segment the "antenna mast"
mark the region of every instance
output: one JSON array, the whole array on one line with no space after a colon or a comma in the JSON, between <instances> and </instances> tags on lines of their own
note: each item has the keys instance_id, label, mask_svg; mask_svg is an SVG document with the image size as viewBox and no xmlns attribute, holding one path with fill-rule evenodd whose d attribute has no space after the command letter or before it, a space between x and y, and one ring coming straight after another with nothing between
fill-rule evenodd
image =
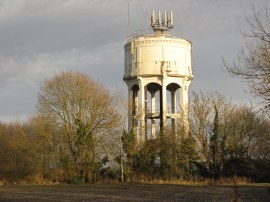
<instances>
[{"instance_id":1,"label":"antenna mast","mask_svg":"<svg viewBox=\"0 0 270 202\"><path fill-rule=\"evenodd\" d=\"M164 31L167 31L173 28L174 28L173 15L172 11L168 13L167 11L164 11L164 14L161 14L160 9L158 12L158 18L156 18L154 9L153 11L152 9L151 14L151 27L153 28L154 32L157 32L164 33Z\"/></svg>"},{"instance_id":2,"label":"antenna mast","mask_svg":"<svg viewBox=\"0 0 270 202\"><path fill-rule=\"evenodd\" d=\"M128 0L128 37L130 34L130 0Z\"/></svg>"}]
</instances>

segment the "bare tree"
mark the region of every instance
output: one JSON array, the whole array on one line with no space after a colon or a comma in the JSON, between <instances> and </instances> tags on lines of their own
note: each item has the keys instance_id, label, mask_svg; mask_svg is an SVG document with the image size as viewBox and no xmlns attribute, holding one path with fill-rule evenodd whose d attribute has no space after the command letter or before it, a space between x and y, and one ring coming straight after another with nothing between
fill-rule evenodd
<instances>
[{"instance_id":1,"label":"bare tree","mask_svg":"<svg viewBox=\"0 0 270 202\"><path fill-rule=\"evenodd\" d=\"M110 148L108 144L113 137L118 121L118 116L116 104L113 100L108 91L102 85L88 77L87 75L77 72L68 71L56 75L50 79L45 81L41 87L41 91L38 96L38 112L48 120L49 120L51 124L58 128L66 145L74 169L77 174L84 175L86 170L92 169L96 171L101 166L100 163Z\"/></svg>"},{"instance_id":2,"label":"bare tree","mask_svg":"<svg viewBox=\"0 0 270 202\"><path fill-rule=\"evenodd\" d=\"M247 83L251 94L262 99L262 104L264 104L265 111L270 111L270 19L268 15L268 9L265 10L265 16L261 16L259 12L258 13L253 6L253 14L249 17L247 17L247 21L249 25L250 29L250 33L243 33L243 36L248 39L246 43L246 47L242 49L238 55L238 58L231 64L226 63L223 59L224 66L229 73L233 76L238 77Z\"/></svg>"},{"instance_id":3,"label":"bare tree","mask_svg":"<svg viewBox=\"0 0 270 202\"><path fill-rule=\"evenodd\" d=\"M190 132L194 137L196 141L196 146L201 160L208 163L209 155L209 149L208 145L209 139L209 135L211 130L212 116L212 111L211 100L209 96L205 96L202 92L200 94L194 93L193 94L193 100L191 103L189 113L190 111Z\"/></svg>"}]
</instances>

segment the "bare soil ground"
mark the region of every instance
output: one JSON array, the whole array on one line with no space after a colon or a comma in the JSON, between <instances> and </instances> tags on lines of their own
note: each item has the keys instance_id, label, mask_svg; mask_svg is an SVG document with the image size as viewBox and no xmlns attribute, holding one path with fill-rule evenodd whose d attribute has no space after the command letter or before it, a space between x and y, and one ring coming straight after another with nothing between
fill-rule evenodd
<instances>
[{"instance_id":1,"label":"bare soil ground","mask_svg":"<svg viewBox=\"0 0 270 202\"><path fill-rule=\"evenodd\" d=\"M98 184L96 185L9 185L0 187L0 201L45 201L99 201L208 201L235 201L236 197L240 201L261 201L270 202L270 186L237 186L237 188L230 186L197 186L175 185L159 185L125 184L120 184L104 185Z\"/></svg>"}]
</instances>

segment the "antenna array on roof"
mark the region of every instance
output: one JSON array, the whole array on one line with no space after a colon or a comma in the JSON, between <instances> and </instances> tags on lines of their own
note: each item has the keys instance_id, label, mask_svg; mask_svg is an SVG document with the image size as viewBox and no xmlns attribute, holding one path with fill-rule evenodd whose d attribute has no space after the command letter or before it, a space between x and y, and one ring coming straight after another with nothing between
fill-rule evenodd
<instances>
[{"instance_id":1,"label":"antenna array on roof","mask_svg":"<svg viewBox=\"0 0 270 202\"><path fill-rule=\"evenodd\" d=\"M164 33L162 32L167 31L173 28L174 26L173 19L173 15L172 11L168 13L166 10L164 13L164 15L161 15L161 14L160 10L159 10L157 18L155 16L155 12L156 11L152 10L151 15L151 26L155 32L159 32Z\"/></svg>"}]
</instances>

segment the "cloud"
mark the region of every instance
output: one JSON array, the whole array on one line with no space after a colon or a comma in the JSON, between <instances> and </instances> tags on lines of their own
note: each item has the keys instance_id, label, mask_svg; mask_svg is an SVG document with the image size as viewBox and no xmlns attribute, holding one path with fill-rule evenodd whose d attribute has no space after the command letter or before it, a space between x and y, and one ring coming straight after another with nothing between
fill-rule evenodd
<instances>
[{"instance_id":1,"label":"cloud","mask_svg":"<svg viewBox=\"0 0 270 202\"><path fill-rule=\"evenodd\" d=\"M2 43L0 49L1 53L12 54L15 52L19 54L29 54L39 52L47 52L64 51L67 49L79 48L85 46L90 46L93 48L117 40L121 40L124 36L121 32L122 19L117 12L120 6L116 4L108 3L108 5L97 7L98 3L91 3L83 4L84 1L78 1L82 3L77 3L77 1L55 1L59 3L54 8L52 3L48 4L52 6L39 5L39 9L32 10L26 6L27 8L21 9L25 12L18 13L8 18L3 22L0 22L2 28L0 32L0 40ZM24 10L30 10L27 12Z\"/></svg>"},{"instance_id":2,"label":"cloud","mask_svg":"<svg viewBox=\"0 0 270 202\"><path fill-rule=\"evenodd\" d=\"M122 80L124 65L123 47L128 33L128 0L51 0L47 1L41 0L0 0L0 94L0 119L9 119L13 116L22 116L32 112L35 106L39 86L45 78L49 78L60 70L70 69L88 74L110 88L126 87ZM246 100L242 93L243 85L236 80L231 79L228 75L221 70L221 60L223 56L231 62L243 44L243 39L239 31L247 28L244 18L251 13L252 2L259 10L269 4L267 0L256 1L250 0L229 1L215 0L198 1L192 0L171 0L167 1L161 0L130 0L130 33L146 29L151 30L149 24L149 13L151 9L173 10L175 18L175 27L174 32L178 34L185 34L193 43L195 63L195 79L192 86L192 90L216 90L235 100ZM21 100L20 105L14 110L14 100Z\"/></svg>"}]
</instances>

